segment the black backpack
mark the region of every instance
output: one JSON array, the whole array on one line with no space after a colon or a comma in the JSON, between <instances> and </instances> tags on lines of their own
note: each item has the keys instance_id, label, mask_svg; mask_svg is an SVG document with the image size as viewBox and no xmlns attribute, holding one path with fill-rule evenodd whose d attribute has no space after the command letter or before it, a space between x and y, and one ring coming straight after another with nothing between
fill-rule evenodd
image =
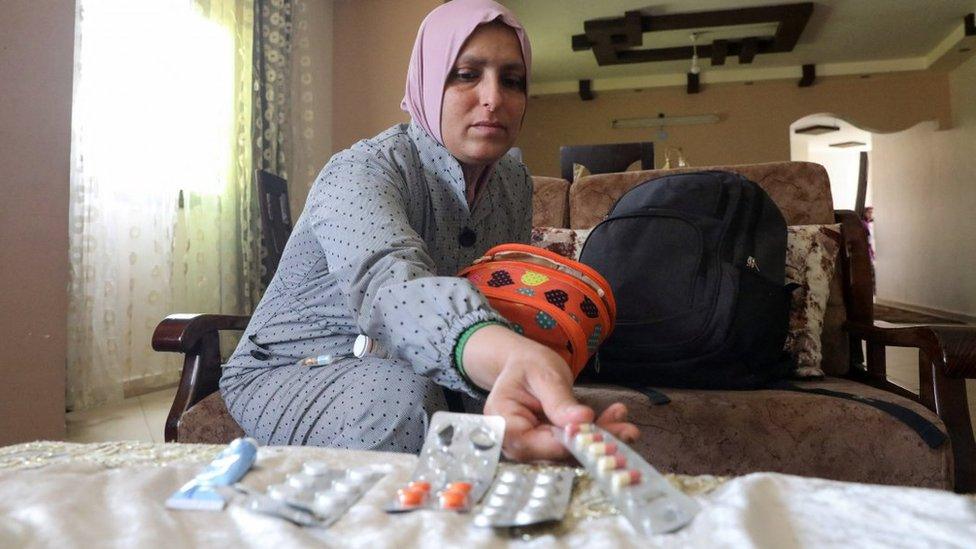
<instances>
[{"instance_id":1,"label":"black backpack","mask_svg":"<svg viewBox=\"0 0 976 549\"><path fill-rule=\"evenodd\" d=\"M591 379L629 384L646 384L679 387L747 389L764 386L774 380L790 376L796 364L783 349L788 329L791 286L785 285L786 225L782 214L763 189L739 174L721 171L700 171L666 176L641 183L623 195L590 234L581 252L580 261L598 270L611 285L617 302L617 322L612 334L599 351Z\"/></svg>"}]
</instances>

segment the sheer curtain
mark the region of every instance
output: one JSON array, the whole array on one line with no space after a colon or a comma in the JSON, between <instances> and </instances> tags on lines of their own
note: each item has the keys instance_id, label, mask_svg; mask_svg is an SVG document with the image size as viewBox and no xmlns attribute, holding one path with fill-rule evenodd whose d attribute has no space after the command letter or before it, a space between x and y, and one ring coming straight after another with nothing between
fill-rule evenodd
<instances>
[{"instance_id":1,"label":"sheer curtain","mask_svg":"<svg viewBox=\"0 0 976 549\"><path fill-rule=\"evenodd\" d=\"M178 311L241 313L245 310L242 274L252 267L241 249L252 244L257 232L250 212L252 159L250 146L252 11L250 0L77 0L75 79L72 133L70 283L68 374L68 408L81 409L177 381L179 374L178 356L152 352L150 342L153 329L165 315Z\"/></svg>"}]
</instances>

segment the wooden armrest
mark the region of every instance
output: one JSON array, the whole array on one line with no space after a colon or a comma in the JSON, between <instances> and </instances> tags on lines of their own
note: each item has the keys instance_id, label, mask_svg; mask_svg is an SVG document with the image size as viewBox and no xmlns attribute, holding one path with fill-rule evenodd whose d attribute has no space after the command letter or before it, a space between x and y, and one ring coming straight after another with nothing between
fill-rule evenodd
<instances>
[{"instance_id":1,"label":"wooden armrest","mask_svg":"<svg viewBox=\"0 0 976 549\"><path fill-rule=\"evenodd\" d=\"M934 412L944 421L950 437L953 455L955 491L966 493L976 492L976 447L969 410L965 378L976 378L976 327L953 325L899 325L878 321L871 323L850 321L844 325L854 340L861 339L867 343L869 356L867 371L871 383L891 389L892 385L886 379L885 346L911 347L919 349L919 393L917 400ZM895 391L912 399L905 390Z\"/></svg>"},{"instance_id":2,"label":"wooden armrest","mask_svg":"<svg viewBox=\"0 0 976 549\"><path fill-rule=\"evenodd\" d=\"M215 314L176 314L168 316L157 325L152 337L152 348L157 351L168 352L188 353L193 352L201 340L206 334L226 330L244 330L249 320L248 316L221 315Z\"/></svg>"},{"instance_id":3,"label":"wooden armrest","mask_svg":"<svg viewBox=\"0 0 976 549\"><path fill-rule=\"evenodd\" d=\"M164 437L167 442L176 442L179 421L182 415L191 407L207 396L219 390L219 382L221 371L220 361L219 334L220 330L245 330L250 317L244 316L205 314L174 314L166 317L156 328L152 337L152 346L154 350L164 352L175 352L184 354L184 363L176 396L168 414L164 430Z\"/></svg>"},{"instance_id":4,"label":"wooden armrest","mask_svg":"<svg viewBox=\"0 0 976 549\"><path fill-rule=\"evenodd\" d=\"M976 326L948 325L909 325L893 324L881 321L876 321L872 324L849 322L844 325L850 334L869 343L887 346L912 347L920 349L928 358L938 365L945 376L951 378L976 378Z\"/></svg>"}]
</instances>

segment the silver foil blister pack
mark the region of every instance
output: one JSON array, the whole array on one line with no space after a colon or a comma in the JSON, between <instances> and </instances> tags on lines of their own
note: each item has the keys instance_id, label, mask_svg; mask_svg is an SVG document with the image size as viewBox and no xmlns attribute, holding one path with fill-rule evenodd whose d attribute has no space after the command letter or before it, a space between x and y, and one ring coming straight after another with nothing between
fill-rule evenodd
<instances>
[{"instance_id":1,"label":"silver foil blister pack","mask_svg":"<svg viewBox=\"0 0 976 549\"><path fill-rule=\"evenodd\" d=\"M305 462L300 472L290 474L284 482L269 486L264 493L250 491L242 504L248 510L283 518L302 527L328 527L346 513L389 469L381 466L368 466L345 469L333 468L322 462Z\"/></svg>"},{"instance_id":2,"label":"silver foil blister pack","mask_svg":"<svg viewBox=\"0 0 976 549\"><path fill-rule=\"evenodd\" d=\"M675 531L690 523L701 507L695 500L676 489L654 468L637 453L608 432L592 424L571 424L561 431L561 439L564 445L585 468L587 472L638 532L646 535L661 534Z\"/></svg>"},{"instance_id":3,"label":"silver foil blister pack","mask_svg":"<svg viewBox=\"0 0 976 549\"><path fill-rule=\"evenodd\" d=\"M480 500L491 484L498 465L505 428L504 417L442 412L433 415L424 444L418 456L418 463L411 476L411 480L397 491L395 499L387 508L387 512L405 512L426 508L459 511L467 511Z\"/></svg>"},{"instance_id":4,"label":"silver foil blister pack","mask_svg":"<svg viewBox=\"0 0 976 549\"><path fill-rule=\"evenodd\" d=\"M527 471L507 470L499 474L484 499L474 518L474 525L485 527L509 527L526 526L545 522L562 520L569 505L575 474L571 469L562 471Z\"/></svg>"}]
</instances>

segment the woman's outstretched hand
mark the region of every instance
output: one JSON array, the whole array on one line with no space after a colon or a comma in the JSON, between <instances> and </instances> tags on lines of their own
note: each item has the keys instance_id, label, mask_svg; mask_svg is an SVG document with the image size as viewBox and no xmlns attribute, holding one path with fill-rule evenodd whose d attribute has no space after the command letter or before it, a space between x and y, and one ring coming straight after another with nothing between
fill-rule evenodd
<instances>
[{"instance_id":1,"label":"woman's outstretched hand","mask_svg":"<svg viewBox=\"0 0 976 549\"><path fill-rule=\"evenodd\" d=\"M569 455L552 430L552 426L561 427L573 423L594 422L595 413L592 409L579 403L572 394L573 376L567 363L556 353L547 347L521 336L502 326L487 326L476 331L467 342L462 359L469 377L475 384L490 391L483 412L488 415L502 415L506 420L506 429L503 451L508 458L520 461L569 459ZM596 418L597 424L625 442L634 442L640 433L635 425L626 422L627 408L621 403L614 403Z\"/></svg>"}]
</instances>

